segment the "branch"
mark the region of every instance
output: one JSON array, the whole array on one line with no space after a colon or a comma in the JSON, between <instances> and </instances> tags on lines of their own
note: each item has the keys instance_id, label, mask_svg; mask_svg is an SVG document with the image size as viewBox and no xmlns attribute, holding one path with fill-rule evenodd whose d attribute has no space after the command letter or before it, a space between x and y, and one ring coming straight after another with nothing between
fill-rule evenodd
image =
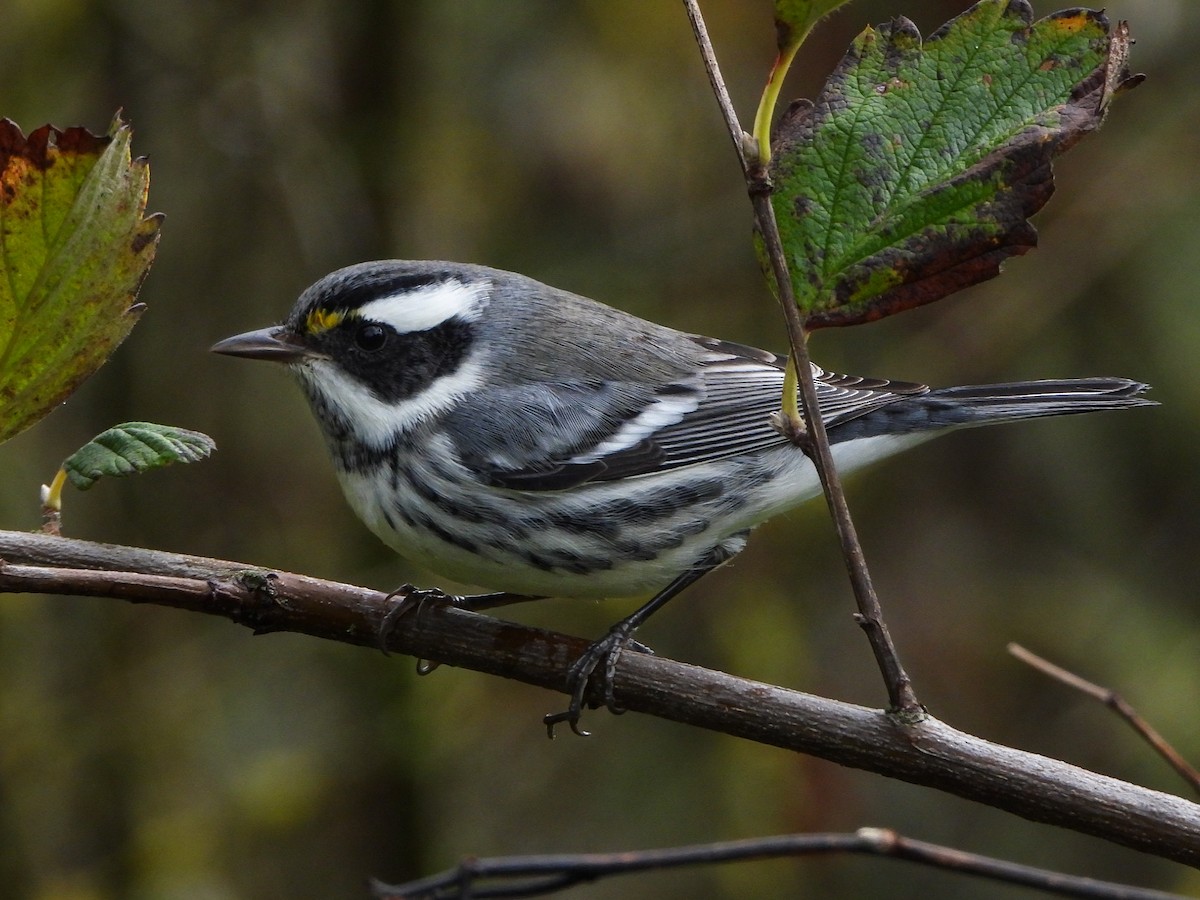
<instances>
[{"instance_id":1,"label":"branch","mask_svg":"<svg viewBox=\"0 0 1200 900\"><path fill-rule=\"evenodd\" d=\"M1200 868L1200 805L1050 759L972 737L930 717L916 723L876 710L805 694L646 654L625 653L613 684L617 701L624 708L795 751L955 794L1040 822L1054 824ZM220 560L0 530L0 592L32 592L111 597L218 615L261 632L290 631L371 647L379 647L379 627L392 605L382 592ZM586 649L585 640L445 607L429 607L402 620L387 636L389 650L566 692L568 666Z\"/></svg>"},{"instance_id":2,"label":"branch","mask_svg":"<svg viewBox=\"0 0 1200 900\"><path fill-rule=\"evenodd\" d=\"M1067 896L1116 900L1165 900L1179 895L1074 876L1017 864L908 838L888 829L863 828L854 833L797 834L660 849L612 853L533 855L468 859L452 870L401 885L373 884L373 894L381 900L451 900L455 898L532 897L613 876L689 866L837 853L851 853L889 857Z\"/></svg>"},{"instance_id":3,"label":"branch","mask_svg":"<svg viewBox=\"0 0 1200 900\"><path fill-rule=\"evenodd\" d=\"M763 239L786 323L791 351L791 366L798 378L804 423L784 422L792 437L809 454L819 476L838 538L858 609L857 621L866 633L887 688L890 707L915 720L925 714L888 631L834 462L821 414L807 346L807 332L795 299L771 200L772 185L755 142L742 132L732 105L697 0L683 0L710 81L737 152L752 203L756 226Z\"/></svg>"},{"instance_id":4,"label":"branch","mask_svg":"<svg viewBox=\"0 0 1200 900\"><path fill-rule=\"evenodd\" d=\"M1200 771L1193 766L1146 720L1116 691L1091 682L1074 673L1052 663L1016 643L1010 643L1007 648L1012 655L1046 675L1095 699L1111 709L1131 727L1194 789L1200 793Z\"/></svg>"}]
</instances>

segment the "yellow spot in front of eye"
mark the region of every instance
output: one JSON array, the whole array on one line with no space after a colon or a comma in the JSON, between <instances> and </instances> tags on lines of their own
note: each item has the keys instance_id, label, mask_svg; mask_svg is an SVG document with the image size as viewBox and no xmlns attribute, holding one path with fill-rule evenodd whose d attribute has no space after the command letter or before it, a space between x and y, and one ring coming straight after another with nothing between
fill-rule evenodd
<instances>
[{"instance_id":1,"label":"yellow spot in front of eye","mask_svg":"<svg viewBox=\"0 0 1200 900\"><path fill-rule=\"evenodd\" d=\"M307 314L305 325L307 333L314 335L328 331L336 327L347 316L343 311L320 309L314 309Z\"/></svg>"}]
</instances>

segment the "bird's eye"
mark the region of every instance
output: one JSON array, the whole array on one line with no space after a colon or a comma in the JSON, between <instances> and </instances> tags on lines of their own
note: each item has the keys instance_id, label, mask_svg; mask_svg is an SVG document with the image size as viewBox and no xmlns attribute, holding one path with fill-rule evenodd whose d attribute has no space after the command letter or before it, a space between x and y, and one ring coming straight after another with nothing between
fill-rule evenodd
<instances>
[{"instance_id":1,"label":"bird's eye","mask_svg":"<svg viewBox=\"0 0 1200 900\"><path fill-rule=\"evenodd\" d=\"M386 341L387 335L385 328L379 324L367 323L360 326L355 333L355 342L360 349L370 352L377 351L382 348Z\"/></svg>"}]
</instances>

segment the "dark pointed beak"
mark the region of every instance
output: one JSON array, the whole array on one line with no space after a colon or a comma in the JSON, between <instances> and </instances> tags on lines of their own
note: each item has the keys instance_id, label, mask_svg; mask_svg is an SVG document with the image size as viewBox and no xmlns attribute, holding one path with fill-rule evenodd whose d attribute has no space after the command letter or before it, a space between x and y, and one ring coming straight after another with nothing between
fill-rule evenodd
<instances>
[{"instance_id":1,"label":"dark pointed beak","mask_svg":"<svg viewBox=\"0 0 1200 900\"><path fill-rule=\"evenodd\" d=\"M210 348L212 352L231 356L272 361L282 363L295 363L321 355L302 345L300 338L285 326L276 326L236 335L218 342Z\"/></svg>"}]
</instances>

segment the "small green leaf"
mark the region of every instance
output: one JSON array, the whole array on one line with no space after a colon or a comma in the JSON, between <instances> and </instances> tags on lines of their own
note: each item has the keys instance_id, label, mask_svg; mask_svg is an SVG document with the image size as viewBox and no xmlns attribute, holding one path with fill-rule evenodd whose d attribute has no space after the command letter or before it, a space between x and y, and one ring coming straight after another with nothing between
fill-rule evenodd
<instances>
[{"instance_id":1,"label":"small green leaf","mask_svg":"<svg viewBox=\"0 0 1200 900\"><path fill-rule=\"evenodd\" d=\"M98 435L68 458L62 467L72 484L80 490L87 490L102 476L124 476L177 462L194 462L207 456L216 448L213 440L205 434L175 427L143 422L130 422L112 427Z\"/></svg>"},{"instance_id":2,"label":"small green leaf","mask_svg":"<svg viewBox=\"0 0 1200 900\"><path fill-rule=\"evenodd\" d=\"M983 0L924 40L906 18L865 31L856 39L815 102L796 104L777 129L771 173L775 186L773 201L797 299L810 328L861 323L932 301L997 274L1004 258L1033 249L1037 233L1027 220L1053 192L1051 160L1101 123L1110 95L1136 82L1127 72L1128 35L1123 27L1112 34L1102 12L1075 9L1034 21L1026 0Z\"/></svg>"},{"instance_id":3,"label":"small green leaf","mask_svg":"<svg viewBox=\"0 0 1200 900\"><path fill-rule=\"evenodd\" d=\"M107 359L135 324L144 307L134 299L154 257L162 216L144 217L149 181L149 167L144 159L130 160L131 130L117 118L109 136L97 136L80 127L60 131L45 125L25 137L14 122L0 119L0 443L30 426L59 404Z\"/></svg>"}]
</instances>

